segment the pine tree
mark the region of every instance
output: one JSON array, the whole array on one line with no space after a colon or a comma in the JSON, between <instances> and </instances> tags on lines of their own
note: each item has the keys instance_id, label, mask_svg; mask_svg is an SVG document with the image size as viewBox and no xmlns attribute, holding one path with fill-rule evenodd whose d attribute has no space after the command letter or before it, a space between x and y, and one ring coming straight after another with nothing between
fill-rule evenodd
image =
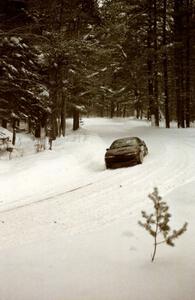
<instances>
[{"instance_id":1,"label":"pine tree","mask_svg":"<svg viewBox=\"0 0 195 300\"><path fill-rule=\"evenodd\" d=\"M154 190L148 197L152 200L154 208L154 212L152 214L148 214L144 211L142 211L142 216L145 220L145 222L144 223L140 221L137 223L141 226L146 229L146 230L154 239L154 246L152 258L152 262L154 261L157 249L157 246L160 244L165 243L170 246L174 246L174 240L178 238L181 235L187 230L187 223L184 224L180 229L171 231L171 229L169 225L169 220L170 222L171 215L169 212L169 208L166 202L161 200L163 199L159 196L158 189L154 187ZM163 240L161 241L157 240L159 236L163 236Z\"/></svg>"},{"instance_id":2,"label":"pine tree","mask_svg":"<svg viewBox=\"0 0 195 300\"><path fill-rule=\"evenodd\" d=\"M43 122L43 120L48 111L48 99L44 96L48 91L41 81L39 72L41 68L39 57L40 53L37 48L31 45L28 40L17 36L4 36L0 38L0 51L1 55L0 60L0 117L14 124L16 120L30 118L33 123Z\"/></svg>"}]
</instances>

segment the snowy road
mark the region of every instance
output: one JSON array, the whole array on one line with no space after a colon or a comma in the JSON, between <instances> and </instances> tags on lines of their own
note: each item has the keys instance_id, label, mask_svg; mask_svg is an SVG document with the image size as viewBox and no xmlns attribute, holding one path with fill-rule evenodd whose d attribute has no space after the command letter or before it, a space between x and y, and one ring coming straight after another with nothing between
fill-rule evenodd
<instances>
[{"instance_id":1,"label":"snowy road","mask_svg":"<svg viewBox=\"0 0 195 300\"><path fill-rule=\"evenodd\" d=\"M146 264L148 257L142 250L143 242L149 254L151 240L145 236L136 224L140 216L140 211L149 208L147 194L152 191L154 186L158 187L162 196L166 198L171 194L174 200L179 190L181 195L188 195L185 188L190 186L190 192L195 182L195 129L179 130L175 129L151 128L147 122L142 121L113 119L84 119L84 127L78 132L57 141L53 151L26 155L21 158L10 161L0 160L0 228L1 232L0 237L1 257L0 288L0 300L97 300L124 300L151 299L151 292L155 300L162 299L186 300L191 298L185 293L185 289L190 289L190 296L195 292L195 288L186 281L184 292L180 292L183 298L180 298L178 293L171 285L167 292L167 298L161 297L158 291L148 291L148 298L144 297L147 289L144 283L146 273L145 266L141 265L142 273L140 273L139 259ZM145 159L143 164L132 167L113 170L106 170L104 164L104 156L105 150L116 137L130 136L138 136L144 139L149 149L149 154ZM135 267L135 274L142 275L143 294L139 289L139 284L124 266L124 262ZM187 215L178 214L179 224L191 218L191 212ZM157 276L158 271L157 264L152 271L149 264L151 280ZM127 283L130 278L134 281L135 290L133 294ZM17 286L24 276L26 287L22 290ZM171 259L177 263L171 249L161 253L163 262L163 253L171 253ZM131 255L135 261L137 252L138 266L132 261ZM9 283L13 286L15 292L8 290ZM40 278L43 285L37 290ZM187 210L180 204L180 212ZM66 279L66 284L60 280L61 276ZM121 239L122 231L125 237L125 241ZM120 240L123 246L120 250ZM78 273L82 271L83 277ZM110 282L110 288L106 283Z\"/></svg>"}]
</instances>

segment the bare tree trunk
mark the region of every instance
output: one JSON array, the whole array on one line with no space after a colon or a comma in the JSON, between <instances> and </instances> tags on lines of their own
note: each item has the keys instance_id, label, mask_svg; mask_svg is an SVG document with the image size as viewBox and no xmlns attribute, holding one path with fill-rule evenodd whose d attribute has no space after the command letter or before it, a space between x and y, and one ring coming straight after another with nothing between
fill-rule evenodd
<instances>
[{"instance_id":1,"label":"bare tree trunk","mask_svg":"<svg viewBox=\"0 0 195 300\"><path fill-rule=\"evenodd\" d=\"M28 133L31 133L32 129L32 124L30 116L28 119Z\"/></svg>"},{"instance_id":2,"label":"bare tree trunk","mask_svg":"<svg viewBox=\"0 0 195 300\"><path fill-rule=\"evenodd\" d=\"M182 53L181 66L181 75L180 73L181 77L181 110L180 114L181 122L181 127L184 128L185 128L185 103L186 105L185 100L186 100L185 97L185 89L184 82L185 78L184 74L185 76L185 72L184 59L185 59L184 54L184 49L182 49Z\"/></svg>"},{"instance_id":3,"label":"bare tree trunk","mask_svg":"<svg viewBox=\"0 0 195 300\"><path fill-rule=\"evenodd\" d=\"M178 128L184 126L183 121L183 85L183 46L182 48L183 40L183 25L182 21L183 5L183 0L174 0L174 25L175 47L174 51L175 51L174 55L175 75L175 80L176 88L175 86L176 94L177 118L177 124Z\"/></svg>"},{"instance_id":4,"label":"bare tree trunk","mask_svg":"<svg viewBox=\"0 0 195 300\"><path fill-rule=\"evenodd\" d=\"M149 9L148 18L148 26L147 39L148 57L147 61L148 77L148 92L149 102L148 119L152 119L155 113L154 102L154 91L153 72L153 56L152 54L154 49L153 48L152 42L153 40L153 35L152 12L152 0L148 0L148 6L149 4L148 11Z\"/></svg>"},{"instance_id":5,"label":"bare tree trunk","mask_svg":"<svg viewBox=\"0 0 195 300\"><path fill-rule=\"evenodd\" d=\"M163 3L163 44L164 50L163 57L163 61L164 87L164 93L165 101L164 105L165 109L165 116L166 128L170 128L170 124L169 107L169 102L168 83L168 62L166 45L167 41L166 35L167 17L166 19L167 13L167 0L164 0Z\"/></svg>"},{"instance_id":6,"label":"bare tree trunk","mask_svg":"<svg viewBox=\"0 0 195 300\"><path fill-rule=\"evenodd\" d=\"M186 0L186 48L186 87L185 85L186 91L186 127L190 127L190 100L191 96L190 83L190 71L191 49L191 28L190 23L191 25L192 7L192 3L190 0Z\"/></svg>"},{"instance_id":7,"label":"bare tree trunk","mask_svg":"<svg viewBox=\"0 0 195 300\"><path fill-rule=\"evenodd\" d=\"M63 136L65 136L66 126L66 100L65 102L64 95L62 100L61 115L61 121L60 128L61 126L60 130Z\"/></svg>"},{"instance_id":8,"label":"bare tree trunk","mask_svg":"<svg viewBox=\"0 0 195 300\"><path fill-rule=\"evenodd\" d=\"M157 2L158 1L154 0L154 14L153 19L154 17L154 23L153 27L154 27L153 33L154 45L154 102L155 112L154 110L155 118L155 125L158 126L159 126L159 109L158 92L158 57L157 52L158 48L157 37Z\"/></svg>"},{"instance_id":9,"label":"bare tree trunk","mask_svg":"<svg viewBox=\"0 0 195 300\"><path fill-rule=\"evenodd\" d=\"M73 128L74 132L75 130L79 129L79 117L80 115L79 110L74 108L73 111Z\"/></svg>"},{"instance_id":10,"label":"bare tree trunk","mask_svg":"<svg viewBox=\"0 0 195 300\"><path fill-rule=\"evenodd\" d=\"M123 118L126 117L126 105L124 105L123 112Z\"/></svg>"},{"instance_id":11,"label":"bare tree trunk","mask_svg":"<svg viewBox=\"0 0 195 300\"><path fill-rule=\"evenodd\" d=\"M111 100L110 107L110 118L113 118L114 116L114 108L115 108L114 104L114 100Z\"/></svg>"},{"instance_id":12,"label":"bare tree trunk","mask_svg":"<svg viewBox=\"0 0 195 300\"><path fill-rule=\"evenodd\" d=\"M14 145L15 145L16 139L16 119L13 119L13 126L12 124L13 130L12 143Z\"/></svg>"},{"instance_id":13,"label":"bare tree trunk","mask_svg":"<svg viewBox=\"0 0 195 300\"><path fill-rule=\"evenodd\" d=\"M158 88L158 59L157 52L158 48L157 39L157 4L156 0L148 0L148 37L147 39L148 57L147 65L148 69L148 85L149 107L149 112L148 117L151 118L152 123L155 123L152 125L159 126L159 117Z\"/></svg>"}]
</instances>

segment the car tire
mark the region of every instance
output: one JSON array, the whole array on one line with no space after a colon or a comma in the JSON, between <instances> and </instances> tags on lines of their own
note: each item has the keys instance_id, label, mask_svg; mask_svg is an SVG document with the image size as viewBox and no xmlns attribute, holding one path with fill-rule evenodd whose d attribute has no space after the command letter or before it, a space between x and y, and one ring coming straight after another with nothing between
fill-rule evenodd
<instances>
[{"instance_id":1,"label":"car tire","mask_svg":"<svg viewBox=\"0 0 195 300\"><path fill-rule=\"evenodd\" d=\"M138 164L142 164L144 159L144 155L143 151L140 151L138 155L137 162Z\"/></svg>"},{"instance_id":2,"label":"car tire","mask_svg":"<svg viewBox=\"0 0 195 300\"><path fill-rule=\"evenodd\" d=\"M146 149L144 155L144 156L148 155L148 149Z\"/></svg>"}]
</instances>

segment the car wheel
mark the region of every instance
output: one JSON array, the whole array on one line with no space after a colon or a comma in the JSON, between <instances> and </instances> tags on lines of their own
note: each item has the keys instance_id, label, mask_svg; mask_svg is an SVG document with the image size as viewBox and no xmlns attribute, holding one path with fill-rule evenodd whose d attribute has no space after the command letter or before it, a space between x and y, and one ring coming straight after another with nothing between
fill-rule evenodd
<instances>
[{"instance_id":1,"label":"car wheel","mask_svg":"<svg viewBox=\"0 0 195 300\"><path fill-rule=\"evenodd\" d=\"M144 155L143 151L140 151L138 155L137 162L138 164L142 164L143 163Z\"/></svg>"},{"instance_id":2,"label":"car wheel","mask_svg":"<svg viewBox=\"0 0 195 300\"><path fill-rule=\"evenodd\" d=\"M145 156L148 155L148 149L146 147L145 151L144 155L145 153Z\"/></svg>"}]
</instances>

